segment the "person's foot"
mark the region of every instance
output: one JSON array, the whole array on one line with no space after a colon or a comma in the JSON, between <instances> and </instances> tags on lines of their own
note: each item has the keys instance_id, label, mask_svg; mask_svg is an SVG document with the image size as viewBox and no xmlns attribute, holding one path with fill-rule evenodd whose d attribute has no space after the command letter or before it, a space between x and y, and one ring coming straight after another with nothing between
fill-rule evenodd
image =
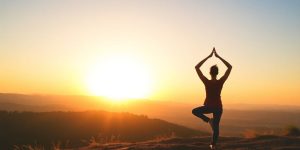
<instances>
[{"instance_id":1,"label":"person's foot","mask_svg":"<svg viewBox=\"0 0 300 150\"><path fill-rule=\"evenodd\" d=\"M211 146L209 146L211 150L216 150L216 146L212 144L209 145Z\"/></svg>"},{"instance_id":2,"label":"person's foot","mask_svg":"<svg viewBox=\"0 0 300 150\"><path fill-rule=\"evenodd\" d=\"M214 126L213 123L213 118L210 118L210 120L208 122L212 129L212 131Z\"/></svg>"}]
</instances>

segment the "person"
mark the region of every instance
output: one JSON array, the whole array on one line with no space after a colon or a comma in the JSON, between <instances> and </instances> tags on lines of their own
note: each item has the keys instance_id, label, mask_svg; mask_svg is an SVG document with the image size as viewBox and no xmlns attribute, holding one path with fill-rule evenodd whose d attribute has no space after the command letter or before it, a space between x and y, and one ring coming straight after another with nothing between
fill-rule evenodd
<instances>
[{"instance_id":1,"label":"person","mask_svg":"<svg viewBox=\"0 0 300 150\"><path fill-rule=\"evenodd\" d=\"M195 66L196 71L200 79L201 79L205 86L206 93L206 97L204 102L204 106L201 106L193 109L192 112L194 115L200 118L211 126L213 132L211 141L210 146L211 149L215 149L216 145L219 135L219 125L221 117L223 110L222 108L221 93L223 85L227 79L232 69L232 67L228 62L218 55L214 47L211 53L211 54L201 61ZM218 58L226 65L227 69L224 75L219 79L217 79L218 72L218 68L217 65L213 65L210 69L211 80L210 78L210 80L205 77L200 69L200 68L208 58L212 58L213 54ZM203 114L210 114L208 113L213 113L213 118L209 118Z\"/></svg>"}]
</instances>

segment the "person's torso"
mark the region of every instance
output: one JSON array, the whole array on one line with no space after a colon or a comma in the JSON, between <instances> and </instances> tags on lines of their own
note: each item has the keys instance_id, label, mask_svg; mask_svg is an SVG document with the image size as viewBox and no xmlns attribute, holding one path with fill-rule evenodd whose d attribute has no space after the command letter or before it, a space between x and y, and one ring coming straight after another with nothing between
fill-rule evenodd
<instances>
[{"instance_id":1,"label":"person's torso","mask_svg":"<svg viewBox=\"0 0 300 150\"><path fill-rule=\"evenodd\" d=\"M208 80L208 81L206 84L205 82L206 97L204 105L210 106L213 107L222 107L221 97L221 93L223 85L223 84L224 83L219 80Z\"/></svg>"}]
</instances>

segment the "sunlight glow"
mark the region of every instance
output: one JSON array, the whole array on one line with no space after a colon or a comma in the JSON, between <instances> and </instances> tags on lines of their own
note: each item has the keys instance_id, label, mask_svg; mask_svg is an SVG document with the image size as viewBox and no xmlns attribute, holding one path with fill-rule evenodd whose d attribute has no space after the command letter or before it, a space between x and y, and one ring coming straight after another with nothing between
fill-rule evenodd
<instances>
[{"instance_id":1,"label":"sunlight glow","mask_svg":"<svg viewBox=\"0 0 300 150\"><path fill-rule=\"evenodd\" d=\"M117 101L122 101L126 99L133 98L143 98L147 97L150 92L151 86L151 82L149 73L146 67L140 62L128 57L120 56L115 56L104 60L96 64L94 64L88 72L86 79L86 82L90 92L92 95L103 96L111 99Z\"/></svg>"}]
</instances>

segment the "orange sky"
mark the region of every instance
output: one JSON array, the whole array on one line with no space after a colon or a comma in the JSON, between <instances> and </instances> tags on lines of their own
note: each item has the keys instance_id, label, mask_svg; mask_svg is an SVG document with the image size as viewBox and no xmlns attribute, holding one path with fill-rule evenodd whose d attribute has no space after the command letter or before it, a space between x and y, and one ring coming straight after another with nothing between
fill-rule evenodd
<instances>
[{"instance_id":1,"label":"orange sky","mask_svg":"<svg viewBox=\"0 0 300 150\"><path fill-rule=\"evenodd\" d=\"M233 65L232 73L223 87L223 103L263 103L300 105L300 81L299 77L300 51L300 31L299 27L300 3L296 1L253 1L236 2L176 1L133 1L102 1L86 3L75 1L25 1L0 1L0 62L1 66L0 75L0 92L6 92L34 94L64 94L87 95L91 94L87 87L86 78L89 68L103 59L117 55L128 55L132 58L136 58L138 64L146 69L151 77L151 90L146 98L157 100L175 100L193 103L202 103L204 96L204 87L198 78L194 68L198 62L209 54L212 48L216 46L217 52ZM220 67L220 74L224 73L225 66L214 58L206 63L202 69L208 77L208 68L212 65L217 63Z\"/></svg>"}]
</instances>

